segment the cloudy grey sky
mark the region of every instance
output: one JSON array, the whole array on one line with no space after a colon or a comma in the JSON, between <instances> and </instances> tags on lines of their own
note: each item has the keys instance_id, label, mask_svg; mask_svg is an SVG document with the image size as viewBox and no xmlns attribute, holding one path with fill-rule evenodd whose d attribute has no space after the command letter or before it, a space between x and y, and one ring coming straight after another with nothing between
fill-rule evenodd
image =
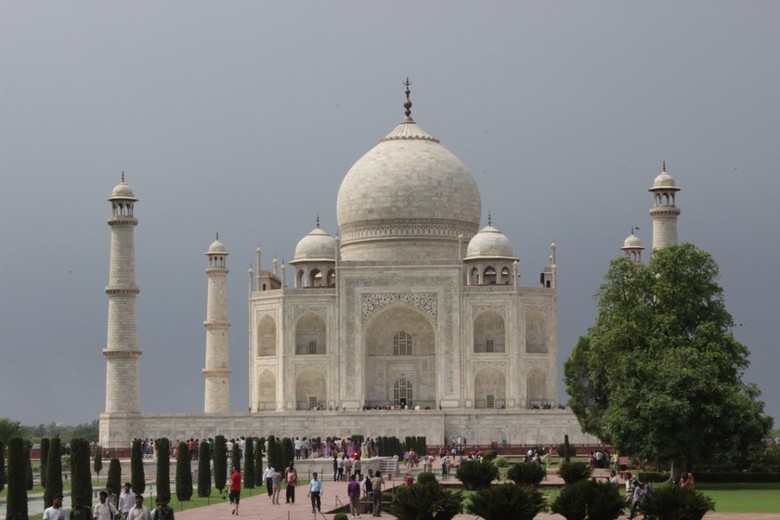
<instances>
[{"instance_id":1,"label":"cloudy grey sky","mask_svg":"<svg viewBox=\"0 0 780 520\"><path fill-rule=\"evenodd\" d=\"M247 271L259 241L267 258L291 259L296 242L313 227L318 212L325 230L336 234L335 205L340 181L353 163L402 119L403 78L412 78L413 118L468 165L481 189L484 225L489 210L521 259L522 283L534 286L554 239L559 247L559 339L561 364L595 317L594 293L632 225L647 247L651 244L650 187L664 160L681 187L679 237L711 252L720 266L728 306L738 324L734 334L753 351L745 379L760 384L769 413L780 419L780 325L776 302L780 292L778 214L780 147L780 2L188 2L0 2L0 346L0 413L28 424L90 421L103 411L109 241L109 194L123 171L138 197L136 243L143 411L202 411L205 338L206 250L217 231L231 253L229 286L232 405L237 412L247 407Z\"/></svg>"}]
</instances>

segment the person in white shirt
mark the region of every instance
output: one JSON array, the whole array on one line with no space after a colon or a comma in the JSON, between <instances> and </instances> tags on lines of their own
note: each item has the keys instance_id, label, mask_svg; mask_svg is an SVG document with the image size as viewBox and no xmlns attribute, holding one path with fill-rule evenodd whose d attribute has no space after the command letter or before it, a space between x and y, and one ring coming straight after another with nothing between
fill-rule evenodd
<instances>
[{"instance_id":1,"label":"person in white shirt","mask_svg":"<svg viewBox=\"0 0 780 520\"><path fill-rule=\"evenodd\" d=\"M108 496L107 491L101 491L99 495L99 503L94 506L93 513L93 520L114 520L118 513L117 508L107 500Z\"/></svg>"},{"instance_id":2,"label":"person in white shirt","mask_svg":"<svg viewBox=\"0 0 780 520\"><path fill-rule=\"evenodd\" d=\"M128 513L128 517L124 520L152 520L150 510L144 505L143 500L143 495L137 494L135 497L135 505Z\"/></svg>"},{"instance_id":3,"label":"person in white shirt","mask_svg":"<svg viewBox=\"0 0 780 520\"><path fill-rule=\"evenodd\" d=\"M63 496L62 494L57 494L53 500L53 505L45 510L43 514L43 520L66 520L66 509L62 506Z\"/></svg>"},{"instance_id":4,"label":"person in white shirt","mask_svg":"<svg viewBox=\"0 0 780 520\"><path fill-rule=\"evenodd\" d=\"M119 504L118 508L122 515L123 520L127 520L128 517L127 514L135 505L135 493L131 489L131 483L126 482L124 486L124 491L120 494L119 499Z\"/></svg>"},{"instance_id":5,"label":"person in white shirt","mask_svg":"<svg viewBox=\"0 0 780 520\"><path fill-rule=\"evenodd\" d=\"M263 478L267 487L267 491L269 498L272 498L273 490L273 483L272 479L274 471L274 467L268 466L265 470L263 474Z\"/></svg>"}]
</instances>

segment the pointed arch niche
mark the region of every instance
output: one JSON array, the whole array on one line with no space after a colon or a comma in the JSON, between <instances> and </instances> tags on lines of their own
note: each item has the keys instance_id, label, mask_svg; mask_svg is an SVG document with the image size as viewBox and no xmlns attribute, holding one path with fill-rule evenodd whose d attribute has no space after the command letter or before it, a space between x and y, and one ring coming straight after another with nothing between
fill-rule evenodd
<instances>
[{"instance_id":1,"label":"pointed arch niche","mask_svg":"<svg viewBox=\"0 0 780 520\"><path fill-rule=\"evenodd\" d=\"M273 373L269 370L263 370L260 374L257 380L257 410L259 411L276 409L276 379Z\"/></svg>"},{"instance_id":2,"label":"pointed arch niche","mask_svg":"<svg viewBox=\"0 0 780 520\"><path fill-rule=\"evenodd\" d=\"M526 353L548 353L547 342L547 322L544 315L540 312L535 310L529 310L526 314Z\"/></svg>"},{"instance_id":3,"label":"pointed arch niche","mask_svg":"<svg viewBox=\"0 0 780 520\"><path fill-rule=\"evenodd\" d=\"M505 325L503 317L493 310L481 312L474 321L474 328L473 349L474 353L478 353L505 352Z\"/></svg>"},{"instance_id":4,"label":"pointed arch niche","mask_svg":"<svg viewBox=\"0 0 780 520\"><path fill-rule=\"evenodd\" d=\"M481 370L476 374L474 382L474 390L475 408L500 408L505 406L506 392L505 374L494 368L486 368Z\"/></svg>"},{"instance_id":5,"label":"pointed arch niche","mask_svg":"<svg viewBox=\"0 0 780 520\"><path fill-rule=\"evenodd\" d=\"M305 314L296 322L295 333L295 351L296 355L322 355L326 354L326 324L324 319L318 315L310 312Z\"/></svg>"},{"instance_id":6,"label":"pointed arch niche","mask_svg":"<svg viewBox=\"0 0 780 520\"><path fill-rule=\"evenodd\" d=\"M322 409L327 401L327 386L325 374L320 371L312 369L306 369L297 376L295 382L295 395L296 409L301 410Z\"/></svg>"},{"instance_id":7,"label":"pointed arch niche","mask_svg":"<svg viewBox=\"0 0 780 520\"><path fill-rule=\"evenodd\" d=\"M259 357L276 356L276 324L274 319L267 315L265 315L259 320L257 328L257 356Z\"/></svg>"},{"instance_id":8,"label":"pointed arch niche","mask_svg":"<svg viewBox=\"0 0 780 520\"><path fill-rule=\"evenodd\" d=\"M429 317L407 304L400 303L388 307L373 315L367 323L363 333L366 373L365 399L368 406L382 406L402 403L403 398L406 405L436 408L436 335L434 327Z\"/></svg>"},{"instance_id":9,"label":"pointed arch niche","mask_svg":"<svg viewBox=\"0 0 780 520\"><path fill-rule=\"evenodd\" d=\"M531 368L528 373L526 393L527 399L527 403L529 407L536 406L540 407L545 405L552 404L550 400L547 399L546 384L546 373L543 369L536 367L538 368Z\"/></svg>"}]
</instances>

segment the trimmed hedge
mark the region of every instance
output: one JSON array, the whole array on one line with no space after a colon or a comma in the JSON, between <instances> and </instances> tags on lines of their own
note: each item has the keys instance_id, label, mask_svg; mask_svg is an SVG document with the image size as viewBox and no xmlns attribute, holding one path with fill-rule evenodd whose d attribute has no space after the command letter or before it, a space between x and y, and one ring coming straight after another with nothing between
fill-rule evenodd
<instances>
[{"instance_id":1,"label":"trimmed hedge","mask_svg":"<svg viewBox=\"0 0 780 520\"><path fill-rule=\"evenodd\" d=\"M696 482L703 483L757 483L780 482L780 473L756 472L729 472L707 473L695 473Z\"/></svg>"},{"instance_id":2,"label":"trimmed hedge","mask_svg":"<svg viewBox=\"0 0 780 520\"><path fill-rule=\"evenodd\" d=\"M519 485L530 485L535 487L540 485L541 481L546 477L546 469L540 465L533 462L528 462L526 463L513 464L507 472L507 477Z\"/></svg>"}]
</instances>

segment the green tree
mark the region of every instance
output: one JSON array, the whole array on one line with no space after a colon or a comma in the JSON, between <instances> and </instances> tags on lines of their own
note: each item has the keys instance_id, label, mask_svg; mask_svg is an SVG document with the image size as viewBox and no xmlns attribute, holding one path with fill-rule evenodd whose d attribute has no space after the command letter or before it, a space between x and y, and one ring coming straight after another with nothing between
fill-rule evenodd
<instances>
[{"instance_id":1,"label":"green tree","mask_svg":"<svg viewBox=\"0 0 780 520\"><path fill-rule=\"evenodd\" d=\"M99 483L99 475L103 468L102 453L102 447L99 445L95 445L94 449L93 458L93 469L98 479L98 485Z\"/></svg>"},{"instance_id":2,"label":"green tree","mask_svg":"<svg viewBox=\"0 0 780 520\"><path fill-rule=\"evenodd\" d=\"M283 463L280 443L276 440L275 436L272 435L267 438L267 453L268 465L274 468L278 471L283 471L284 467L285 467Z\"/></svg>"},{"instance_id":3,"label":"green tree","mask_svg":"<svg viewBox=\"0 0 780 520\"><path fill-rule=\"evenodd\" d=\"M110 485L114 493L118 494L122 487L122 479L121 462L117 457L110 459L108 472L106 485L107 487Z\"/></svg>"},{"instance_id":4,"label":"green tree","mask_svg":"<svg viewBox=\"0 0 780 520\"><path fill-rule=\"evenodd\" d=\"M225 488L227 476L227 454L226 441L225 437L221 435L217 435L215 439L213 456L214 462L214 486L222 493L224 488Z\"/></svg>"},{"instance_id":5,"label":"green tree","mask_svg":"<svg viewBox=\"0 0 780 520\"><path fill-rule=\"evenodd\" d=\"M163 498L169 503L171 495L170 488L170 441L166 438L157 439L157 458L156 477L158 497ZM178 458L184 457L189 458L189 453L185 450L184 452L178 451Z\"/></svg>"},{"instance_id":6,"label":"green tree","mask_svg":"<svg viewBox=\"0 0 780 520\"><path fill-rule=\"evenodd\" d=\"M512 464L507 472L507 477L519 485L539 486L542 480L545 478L546 474L545 468L541 465L534 462L526 462L524 463L520 463Z\"/></svg>"},{"instance_id":7,"label":"green tree","mask_svg":"<svg viewBox=\"0 0 780 520\"><path fill-rule=\"evenodd\" d=\"M626 258L614 260L597 295L599 314L587 335L579 340L565 366L565 378L571 406L584 430L613 445L620 451L672 465L672 478L676 479L683 467L730 453L746 454L759 446L771 428L772 419L765 414L758 388L741 380L748 363L748 349L732 336L733 319L726 310L722 288L717 284L718 268L710 255L687 243L656 250L646 269L638 267Z\"/></svg>"},{"instance_id":8,"label":"green tree","mask_svg":"<svg viewBox=\"0 0 780 520\"><path fill-rule=\"evenodd\" d=\"M134 439L132 443L131 452L131 479L132 491L136 494L143 494L145 490L145 474L144 470L142 448L140 439Z\"/></svg>"},{"instance_id":9,"label":"green tree","mask_svg":"<svg viewBox=\"0 0 780 520\"><path fill-rule=\"evenodd\" d=\"M187 501L191 499L193 492L193 486L190 460L187 443L181 441L179 444L176 471L176 492L178 501Z\"/></svg>"},{"instance_id":10,"label":"green tree","mask_svg":"<svg viewBox=\"0 0 780 520\"><path fill-rule=\"evenodd\" d=\"M34 486L34 481L32 465L31 456L31 451L32 445L29 441L25 440L24 455L26 467L26 487L28 491L32 490Z\"/></svg>"},{"instance_id":11,"label":"green tree","mask_svg":"<svg viewBox=\"0 0 780 520\"><path fill-rule=\"evenodd\" d=\"M47 461L47 465L46 480L47 484L44 495L44 506L48 507L52 506L54 496L62 493L63 488L62 473L62 452L61 440L58 436L51 439Z\"/></svg>"},{"instance_id":12,"label":"green tree","mask_svg":"<svg viewBox=\"0 0 780 520\"><path fill-rule=\"evenodd\" d=\"M245 439L244 462L244 473L243 471L244 488L250 489L255 487L255 473L254 464L255 460L254 453L254 439L250 437Z\"/></svg>"},{"instance_id":13,"label":"green tree","mask_svg":"<svg viewBox=\"0 0 780 520\"><path fill-rule=\"evenodd\" d=\"M281 471L286 467L291 464L292 464L295 458L294 445L292 439L288 437L284 437L282 441L281 449L282 465L279 469Z\"/></svg>"},{"instance_id":14,"label":"green tree","mask_svg":"<svg viewBox=\"0 0 780 520\"><path fill-rule=\"evenodd\" d=\"M200 443L199 448L198 481L198 486L197 491L199 497L209 497L211 494L212 483L211 466L211 451L208 443L205 440Z\"/></svg>"},{"instance_id":15,"label":"green tree","mask_svg":"<svg viewBox=\"0 0 780 520\"><path fill-rule=\"evenodd\" d=\"M597 482L593 480L582 480L571 484L566 484L552 504L551 511L561 515L568 520L615 520L622 512L626 504L617 487L607 482Z\"/></svg>"},{"instance_id":16,"label":"green tree","mask_svg":"<svg viewBox=\"0 0 780 520\"><path fill-rule=\"evenodd\" d=\"M502 520L506 519L521 520L531 520L547 509L544 495L539 490L532 486L522 486L514 484L501 484L481 490L472 496L466 508L469 513L475 514L486 520Z\"/></svg>"},{"instance_id":17,"label":"green tree","mask_svg":"<svg viewBox=\"0 0 780 520\"><path fill-rule=\"evenodd\" d=\"M462 482L466 490L479 490L489 487L494 480L498 478L499 474L498 468L490 462L463 461L459 466L456 472L456 478Z\"/></svg>"},{"instance_id":18,"label":"green tree","mask_svg":"<svg viewBox=\"0 0 780 520\"><path fill-rule=\"evenodd\" d=\"M263 485L264 483L262 476L264 471L263 462L263 456L265 448L265 437L261 437L256 441L255 458L255 462L254 466L255 472L255 483L259 485Z\"/></svg>"},{"instance_id":19,"label":"green tree","mask_svg":"<svg viewBox=\"0 0 780 520\"><path fill-rule=\"evenodd\" d=\"M231 452L231 468L233 467L240 471L242 467L241 460L241 453L239 444L236 440L233 444Z\"/></svg>"},{"instance_id":20,"label":"green tree","mask_svg":"<svg viewBox=\"0 0 780 520\"><path fill-rule=\"evenodd\" d=\"M86 507L91 507L92 491L91 466L90 463L90 446L88 441L82 438L75 438L70 442L71 454L71 497L82 496Z\"/></svg>"},{"instance_id":21,"label":"green tree","mask_svg":"<svg viewBox=\"0 0 780 520\"><path fill-rule=\"evenodd\" d=\"M7 445L9 445L8 441L12 438L17 437L23 437L22 424L18 421L14 421L8 418L0 418L0 441Z\"/></svg>"},{"instance_id":22,"label":"green tree","mask_svg":"<svg viewBox=\"0 0 780 520\"><path fill-rule=\"evenodd\" d=\"M26 475L27 471L27 463L25 459L25 441L20 437L13 437L8 442L8 486L6 508L6 518L17 520L27 520L28 516Z\"/></svg>"},{"instance_id":23,"label":"green tree","mask_svg":"<svg viewBox=\"0 0 780 520\"><path fill-rule=\"evenodd\" d=\"M0 491L3 491L5 487L5 477L6 473L5 460L5 443L2 441L0 441Z\"/></svg>"},{"instance_id":24,"label":"green tree","mask_svg":"<svg viewBox=\"0 0 780 520\"><path fill-rule=\"evenodd\" d=\"M50 445L50 439L47 437L42 437L40 443L40 468L41 486L45 488L46 486L46 476L47 470L48 456Z\"/></svg>"}]
</instances>

